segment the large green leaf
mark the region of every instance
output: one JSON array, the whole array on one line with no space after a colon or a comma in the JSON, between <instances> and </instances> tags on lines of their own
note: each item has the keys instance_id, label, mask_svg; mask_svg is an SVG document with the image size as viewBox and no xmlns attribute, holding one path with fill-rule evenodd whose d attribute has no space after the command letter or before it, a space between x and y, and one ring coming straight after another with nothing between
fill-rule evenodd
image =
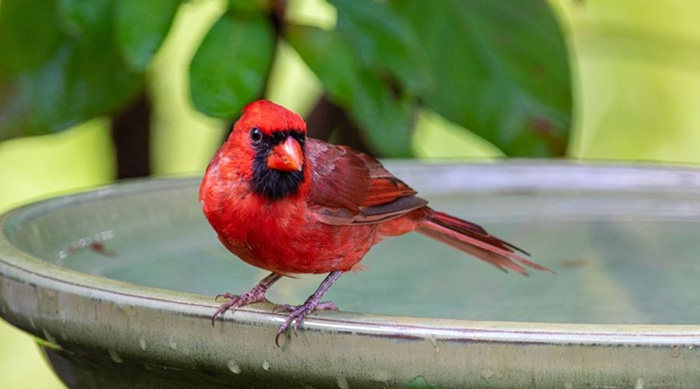
<instances>
[{"instance_id":1,"label":"large green leaf","mask_svg":"<svg viewBox=\"0 0 700 389\"><path fill-rule=\"evenodd\" d=\"M484 137L512 156L540 156L563 155L567 145L571 119L571 85L568 54L561 29L545 0L494 1L490 0L447 0L431 3L415 1L392 0L391 5L414 29L428 55L434 86L422 99L427 105L446 118Z\"/></svg>"},{"instance_id":2,"label":"large green leaf","mask_svg":"<svg viewBox=\"0 0 700 389\"><path fill-rule=\"evenodd\" d=\"M360 83L359 66L353 52L338 34L332 32L306 26L294 25L286 27L285 34L286 39L321 81L329 94L337 104L347 106L353 102L355 90Z\"/></svg>"},{"instance_id":3,"label":"large green leaf","mask_svg":"<svg viewBox=\"0 0 700 389\"><path fill-rule=\"evenodd\" d=\"M413 93L424 90L429 84L430 75L428 69L424 51L410 26L393 11L387 4L371 0L332 0L338 11L338 17L337 30L345 39L365 65L387 72L398 79L401 85Z\"/></svg>"},{"instance_id":4,"label":"large green leaf","mask_svg":"<svg viewBox=\"0 0 700 389\"><path fill-rule=\"evenodd\" d=\"M110 33L112 26L111 22L114 0L56 0L58 4L58 11L64 30L73 37L80 40L88 40L93 39L95 35L100 36L105 36Z\"/></svg>"},{"instance_id":5,"label":"large green leaf","mask_svg":"<svg viewBox=\"0 0 700 389\"><path fill-rule=\"evenodd\" d=\"M395 95L390 86L372 69L363 66L353 50L341 36L333 31L326 31L316 28L300 26L289 26L286 30L285 37L322 82L331 98L338 104L347 109L355 123L359 126L365 137L374 148L390 156L411 156L411 134L415 101L411 97Z\"/></svg>"},{"instance_id":6,"label":"large green leaf","mask_svg":"<svg viewBox=\"0 0 700 389\"><path fill-rule=\"evenodd\" d=\"M273 3L279 0L228 0L228 5L232 11L237 12L252 12L256 13L269 11L273 7Z\"/></svg>"},{"instance_id":7,"label":"large green leaf","mask_svg":"<svg viewBox=\"0 0 700 389\"><path fill-rule=\"evenodd\" d=\"M144 70L166 37L180 4L180 0L119 0L115 5L115 32L118 44L123 56L132 68L138 70Z\"/></svg>"},{"instance_id":8,"label":"large green leaf","mask_svg":"<svg viewBox=\"0 0 700 389\"><path fill-rule=\"evenodd\" d=\"M2 0L0 4L0 54L2 58L0 62L0 83L4 79L21 70L37 66L47 59L55 50L59 42L59 34L55 34L58 27L58 21L56 17L56 5L54 0L39 0L35 1L17 0Z\"/></svg>"},{"instance_id":9,"label":"large green leaf","mask_svg":"<svg viewBox=\"0 0 700 389\"><path fill-rule=\"evenodd\" d=\"M260 96L264 89L266 76L270 67L275 43L275 37L272 25L265 14L248 13L241 15L226 12L214 25L204 39L191 63L190 70L191 95L196 108L207 115L222 118L231 118L238 114L245 104Z\"/></svg>"},{"instance_id":10,"label":"large green leaf","mask_svg":"<svg viewBox=\"0 0 700 389\"><path fill-rule=\"evenodd\" d=\"M54 12L51 18L42 19L53 26L62 25L71 30L70 34L58 29L53 31L52 45L56 47L38 63L25 62L21 70L11 65L6 67L6 62L0 61L0 114L0 140L20 136L35 135L58 131L96 116L111 113L127 102L141 86L141 75L130 71L124 65L113 43L112 26L109 15L110 7L99 7L98 11L77 8L67 13ZM15 50L2 53L7 57L21 54L28 49L22 47L17 41L4 45ZM71 20L82 21L67 24L60 18L66 15L73 15ZM2 0L3 8L13 2L25 2L25 0ZM29 16L16 22L23 23L34 20ZM17 34L0 39L22 39ZM5 26L10 30L21 30L21 26ZM96 23L101 20L106 24Z\"/></svg>"}]
</instances>

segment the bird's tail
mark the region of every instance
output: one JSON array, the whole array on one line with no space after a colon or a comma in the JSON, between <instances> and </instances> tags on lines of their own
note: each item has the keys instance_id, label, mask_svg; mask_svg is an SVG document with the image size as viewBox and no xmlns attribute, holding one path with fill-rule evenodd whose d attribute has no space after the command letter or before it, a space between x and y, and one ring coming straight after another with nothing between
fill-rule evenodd
<instances>
[{"instance_id":1,"label":"bird's tail","mask_svg":"<svg viewBox=\"0 0 700 389\"><path fill-rule=\"evenodd\" d=\"M522 265L538 270L553 273L553 271L529 260L518 254L529 255L528 253L509 243L499 239L491 235L479 225L427 208L428 213L419 223L417 231L429 237L452 246L487 262L504 271L511 270L524 275L529 274Z\"/></svg>"}]
</instances>

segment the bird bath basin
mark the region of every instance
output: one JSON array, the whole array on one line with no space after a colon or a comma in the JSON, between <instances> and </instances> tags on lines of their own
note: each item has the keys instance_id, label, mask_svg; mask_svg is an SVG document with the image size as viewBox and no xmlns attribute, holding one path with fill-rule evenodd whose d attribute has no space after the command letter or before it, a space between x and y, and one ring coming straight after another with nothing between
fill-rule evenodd
<instances>
[{"instance_id":1,"label":"bird bath basin","mask_svg":"<svg viewBox=\"0 0 700 389\"><path fill-rule=\"evenodd\" d=\"M406 162L389 164L390 169L430 200L432 206L479 223L498 236L530 251L536 261L557 271L557 275L535 272L529 277L503 273L482 262L414 233L377 245L363 261L369 270L343 276L327 295L342 311L316 313L306 320L298 336L288 335L276 346L273 337L285 314L272 312L273 304L256 304L225 315L213 328L209 319L218 305L213 298L218 292L246 292L267 273L239 261L222 247L201 213L197 200L198 178L137 181L37 203L12 211L0 219L0 315L10 323L43 340L40 344L56 372L69 386L180 386L295 387L472 386L691 386L700 379L700 171L689 169L515 162L489 165L425 165ZM305 276L281 280L267 295L275 303L301 303L316 287L324 276Z\"/></svg>"}]
</instances>

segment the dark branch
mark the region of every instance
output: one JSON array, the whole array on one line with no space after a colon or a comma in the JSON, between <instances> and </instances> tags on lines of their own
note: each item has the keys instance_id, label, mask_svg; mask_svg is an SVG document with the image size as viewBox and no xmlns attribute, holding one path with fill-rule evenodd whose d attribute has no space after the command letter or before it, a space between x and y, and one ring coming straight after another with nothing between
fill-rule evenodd
<instances>
[{"instance_id":1,"label":"dark branch","mask_svg":"<svg viewBox=\"0 0 700 389\"><path fill-rule=\"evenodd\" d=\"M141 177L150 175L150 124L151 108L146 92L142 91L133 102L112 119L111 133L115 149L118 179Z\"/></svg>"}]
</instances>

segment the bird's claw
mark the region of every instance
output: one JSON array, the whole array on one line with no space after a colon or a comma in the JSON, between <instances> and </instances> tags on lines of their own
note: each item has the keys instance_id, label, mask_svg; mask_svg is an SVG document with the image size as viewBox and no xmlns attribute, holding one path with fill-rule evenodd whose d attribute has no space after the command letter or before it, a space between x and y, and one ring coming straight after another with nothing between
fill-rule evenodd
<instances>
[{"instance_id":1,"label":"bird's claw","mask_svg":"<svg viewBox=\"0 0 700 389\"><path fill-rule=\"evenodd\" d=\"M282 334L286 332L292 322L296 320L296 323L292 326L295 336L298 336L298 329L301 323L309 313L314 309L311 305L311 307L305 304L293 308L290 313L287 317L285 321L278 329L275 339L275 343L279 348L279 338Z\"/></svg>"},{"instance_id":2,"label":"bird's claw","mask_svg":"<svg viewBox=\"0 0 700 389\"><path fill-rule=\"evenodd\" d=\"M215 297L215 301L220 298L224 298L229 300L220 305L218 309L212 317L212 326L214 326L216 319L229 309L234 310L240 307L259 302L267 301L264 291L254 288L254 289L241 295L237 295L229 293L221 293Z\"/></svg>"},{"instance_id":3,"label":"bird's claw","mask_svg":"<svg viewBox=\"0 0 700 389\"><path fill-rule=\"evenodd\" d=\"M338 310L338 307L331 301L318 302L310 301L306 301L304 304L296 306L286 304L275 307L273 311L281 311L290 312L285 321L279 328L276 335L275 340L276 345L279 347L279 338L288 328L294 322L292 329L295 335L298 336L298 331L302 322L303 322L307 315L316 310Z\"/></svg>"},{"instance_id":4,"label":"bird's claw","mask_svg":"<svg viewBox=\"0 0 700 389\"><path fill-rule=\"evenodd\" d=\"M217 301L221 298L229 299L233 299L238 297L238 295L236 295L229 293L223 293L216 295L215 300L216 301Z\"/></svg>"}]
</instances>

